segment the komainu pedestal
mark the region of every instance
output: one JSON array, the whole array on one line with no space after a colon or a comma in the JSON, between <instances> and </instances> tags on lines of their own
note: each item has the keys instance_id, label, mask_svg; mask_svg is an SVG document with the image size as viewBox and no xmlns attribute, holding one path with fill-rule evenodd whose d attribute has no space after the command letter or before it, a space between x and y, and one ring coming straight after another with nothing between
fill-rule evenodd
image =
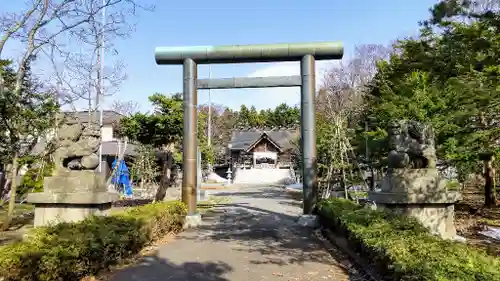
<instances>
[{"instance_id":1,"label":"komainu pedestal","mask_svg":"<svg viewBox=\"0 0 500 281\"><path fill-rule=\"evenodd\" d=\"M459 192L447 190L447 181L441 178L436 167L436 158L432 128L417 122L409 121L394 122L388 130L389 136L390 152L388 157L389 167L381 186L381 192L369 192L369 199L377 203L377 207L387 208L399 213L414 217L418 220L432 232L444 238L453 238L457 235L454 223L454 204L462 198Z\"/></svg>"},{"instance_id":2,"label":"komainu pedestal","mask_svg":"<svg viewBox=\"0 0 500 281\"><path fill-rule=\"evenodd\" d=\"M27 201L35 205L35 218L34 223L35 227L40 226L44 226L52 223L81 221L91 215L105 215L112 205L112 202L118 200L118 194L108 192L106 186L104 178L99 174L92 171L70 171L65 174L44 178L44 192L40 193L32 193L28 194Z\"/></svg>"},{"instance_id":3,"label":"komainu pedestal","mask_svg":"<svg viewBox=\"0 0 500 281\"><path fill-rule=\"evenodd\" d=\"M112 205L120 196L116 193L108 192L105 179L100 173L96 173L95 169L98 165L98 157L94 154L98 150L100 139L99 130L90 126L84 127L81 123L63 128L56 142L55 163L56 169L53 176L44 178L44 192L28 194L27 201L35 205L35 214L34 223L35 227L62 222L73 222L80 221L91 215L105 215Z\"/></svg>"}]
</instances>

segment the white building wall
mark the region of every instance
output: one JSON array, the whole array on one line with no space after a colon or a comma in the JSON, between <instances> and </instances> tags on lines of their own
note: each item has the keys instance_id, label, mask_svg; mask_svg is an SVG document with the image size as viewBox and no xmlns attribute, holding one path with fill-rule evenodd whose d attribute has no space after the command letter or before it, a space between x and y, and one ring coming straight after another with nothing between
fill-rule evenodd
<instances>
[{"instance_id":1,"label":"white building wall","mask_svg":"<svg viewBox=\"0 0 500 281\"><path fill-rule=\"evenodd\" d=\"M114 136L113 135L113 127L111 126L103 126L101 129L101 133L102 141L106 142L111 141L112 141Z\"/></svg>"},{"instance_id":2,"label":"white building wall","mask_svg":"<svg viewBox=\"0 0 500 281\"><path fill-rule=\"evenodd\" d=\"M112 141L114 136L113 127L111 126L103 126L101 129L101 133L102 141ZM46 140L50 141L55 135L55 130L51 129L53 130L49 130L45 135Z\"/></svg>"}]
</instances>

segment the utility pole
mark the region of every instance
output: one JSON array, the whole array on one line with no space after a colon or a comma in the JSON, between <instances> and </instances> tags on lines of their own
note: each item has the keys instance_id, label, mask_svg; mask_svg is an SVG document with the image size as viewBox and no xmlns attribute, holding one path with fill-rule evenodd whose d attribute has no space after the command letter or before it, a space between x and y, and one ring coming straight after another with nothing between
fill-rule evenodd
<instances>
[{"instance_id":1,"label":"utility pole","mask_svg":"<svg viewBox=\"0 0 500 281\"><path fill-rule=\"evenodd\" d=\"M207 142L209 147L211 146L211 142L212 130L211 126L212 124L211 119L212 115L211 108L211 89L209 89L208 92L208 98L209 102L208 109L208 138ZM211 79L211 65L209 65L209 79Z\"/></svg>"},{"instance_id":2,"label":"utility pole","mask_svg":"<svg viewBox=\"0 0 500 281\"><path fill-rule=\"evenodd\" d=\"M99 90L97 93L96 101L96 105L99 109L99 129L101 136L101 140L100 142L98 155L99 161L98 169L99 173L102 173L102 138L103 116L103 106L98 102L102 103L102 99L100 102L100 98L104 96L104 85L103 81L104 73L104 46L105 40L104 36L106 20L106 0L102 0L103 9L102 10L102 24L100 38L101 41L99 45L98 55L99 55L98 61L99 65L98 76Z\"/></svg>"},{"instance_id":3,"label":"utility pole","mask_svg":"<svg viewBox=\"0 0 500 281\"><path fill-rule=\"evenodd\" d=\"M208 97L209 101L208 108L208 136L207 143L209 148L211 148L212 127L212 123L211 100L211 89L209 89L208 92ZM212 168L211 163L208 163L208 172L210 173L212 172ZM209 65L209 79L211 79L211 65Z\"/></svg>"}]
</instances>

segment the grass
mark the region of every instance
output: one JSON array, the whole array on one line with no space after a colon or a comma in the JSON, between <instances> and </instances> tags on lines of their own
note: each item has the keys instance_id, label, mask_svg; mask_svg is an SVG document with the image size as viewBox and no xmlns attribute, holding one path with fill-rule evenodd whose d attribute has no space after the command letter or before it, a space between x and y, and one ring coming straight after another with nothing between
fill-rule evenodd
<instances>
[{"instance_id":1,"label":"grass","mask_svg":"<svg viewBox=\"0 0 500 281\"><path fill-rule=\"evenodd\" d=\"M229 197L213 196L209 196L206 200L202 200L197 202L197 208L200 213L204 213L212 209L217 205L222 204L226 204L231 203L231 199ZM168 200L171 201L175 201L179 199L171 199L173 200Z\"/></svg>"},{"instance_id":2,"label":"grass","mask_svg":"<svg viewBox=\"0 0 500 281\"><path fill-rule=\"evenodd\" d=\"M211 196L206 200L198 201L197 208L200 213L204 213L212 209L217 205L222 204L227 204L231 202L231 199L228 197Z\"/></svg>"},{"instance_id":3,"label":"grass","mask_svg":"<svg viewBox=\"0 0 500 281\"><path fill-rule=\"evenodd\" d=\"M33 223L33 216L34 206L30 204L16 204L14 209L13 218L10 226L9 231L13 230L17 230L26 226L29 225L31 226ZM8 209L8 203L0 208L0 225L7 219Z\"/></svg>"},{"instance_id":4,"label":"grass","mask_svg":"<svg viewBox=\"0 0 500 281\"><path fill-rule=\"evenodd\" d=\"M478 219L478 222L487 225L495 227L500 227L500 214L499 217L496 219L492 219L484 218Z\"/></svg>"},{"instance_id":5,"label":"grass","mask_svg":"<svg viewBox=\"0 0 500 281\"><path fill-rule=\"evenodd\" d=\"M206 184L202 184L200 188L202 190L224 190L229 189L234 186L232 185L231 185L219 183L212 185L207 185L211 183L204 183Z\"/></svg>"},{"instance_id":6,"label":"grass","mask_svg":"<svg viewBox=\"0 0 500 281\"><path fill-rule=\"evenodd\" d=\"M34 206L30 204L16 204L14 210L14 217L33 212L34 208ZM1 207L0 208L0 222L2 222L6 220L8 209L8 202Z\"/></svg>"}]
</instances>

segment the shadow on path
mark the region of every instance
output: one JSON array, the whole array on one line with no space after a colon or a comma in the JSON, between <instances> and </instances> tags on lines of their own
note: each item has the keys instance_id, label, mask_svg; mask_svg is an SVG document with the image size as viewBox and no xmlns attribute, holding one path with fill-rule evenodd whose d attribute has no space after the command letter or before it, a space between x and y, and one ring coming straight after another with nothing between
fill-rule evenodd
<instances>
[{"instance_id":1,"label":"shadow on path","mask_svg":"<svg viewBox=\"0 0 500 281\"><path fill-rule=\"evenodd\" d=\"M249 281L270 280L349 280L353 281L364 280L339 251L330 252L325 249L325 243L314 235L314 230L302 227L296 222L302 208L297 206L298 202L280 189L267 188L255 189L250 190L241 190L233 192L218 192L212 195L231 197L231 204L220 204L213 210L203 215L203 225L184 232L168 243L161 246L154 258L148 258L141 264L124 270L115 275L112 280L121 281L141 280L145 281L168 280L190 281L219 280Z\"/></svg>"},{"instance_id":2,"label":"shadow on path","mask_svg":"<svg viewBox=\"0 0 500 281\"><path fill-rule=\"evenodd\" d=\"M179 265L168 261L168 260L154 256L150 257L145 257L141 263L133 267L123 269L113 276L112 280L162 281L228 281L230 280L221 276L233 270L232 267L225 263L221 262L208 262L204 263L196 262L186 262Z\"/></svg>"},{"instance_id":3,"label":"shadow on path","mask_svg":"<svg viewBox=\"0 0 500 281\"><path fill-rule=\"evenodd\" d=\"M210 242L214 241L231 243L237 251L258 253L255 259L250 259L249 263L258 264L270 263L282 266L289 264L301 264L308 262L332 264L332 259L324 252L310 229L298 227L295 216L288 215L263 209L245 204L228 204L209 213L204 218L205 224L199 227L199 233L195 236L190 236L179 238Z\"/></svg>"}]
</instances>

